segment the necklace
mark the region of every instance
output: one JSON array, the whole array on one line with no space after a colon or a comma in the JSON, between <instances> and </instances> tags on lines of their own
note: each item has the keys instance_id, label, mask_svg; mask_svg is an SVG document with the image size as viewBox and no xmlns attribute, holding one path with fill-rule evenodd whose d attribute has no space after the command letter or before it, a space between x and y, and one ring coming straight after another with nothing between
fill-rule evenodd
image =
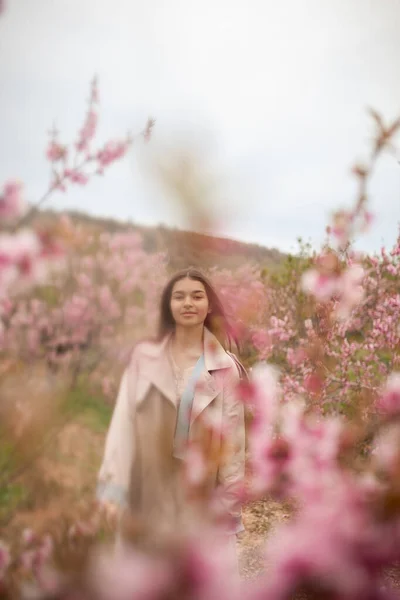
<instances>
[{"instance_id":1,"label":"necklace","mask_svg":"<svg viewBox=\"0 0 400 600\"><path fill-rule=\"evenodd\" d=\"M168 349L168 353L169 359L171 366L174 380L176 397L178 402L179 401L184 380L184 374L182 370L178 366L175 361L173 357L172 351L171 344L169 344Z\"/></svg>"}]
</instances>

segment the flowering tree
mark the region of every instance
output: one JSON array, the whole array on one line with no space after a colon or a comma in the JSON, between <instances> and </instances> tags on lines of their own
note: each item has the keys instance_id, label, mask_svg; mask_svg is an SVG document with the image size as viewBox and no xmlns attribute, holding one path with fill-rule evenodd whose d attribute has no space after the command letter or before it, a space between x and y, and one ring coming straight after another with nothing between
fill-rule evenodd
<instances>
[{"instance_id":1,"label":"flowering tree","mask_svg":"<svg viewBox=\"0 0 400 600\"><path fill-rule=\"evenodd\" d=\"M285 395L310 394L317 399L321 409L340 412L352 410L353 401L361 391L366 396L377 392L382 382L399 365L399 293L396 275L399 271L399 239L390 252L382 251L381 257L363 257L360 264L356 265L353 256L340 261L337 256L329 253L316 260L317 265L331 260L338 268L346 269L342 279L334 284L342 287L350 302L359 302L353 309L334 299L335 289L316 290L318 303L315 307L307 298L302 289L307 289L315 275L315 270L305 272L306 260L300 270L291 269L288 278L277 285L270 279L264 288L269 308L261 325L252 327L251 341L259 358L269 360L283 368L283 384ZM331 318L334 305L338 318ZM325 363L320 361L325 356Z\"/></svg>"}]
</instances>

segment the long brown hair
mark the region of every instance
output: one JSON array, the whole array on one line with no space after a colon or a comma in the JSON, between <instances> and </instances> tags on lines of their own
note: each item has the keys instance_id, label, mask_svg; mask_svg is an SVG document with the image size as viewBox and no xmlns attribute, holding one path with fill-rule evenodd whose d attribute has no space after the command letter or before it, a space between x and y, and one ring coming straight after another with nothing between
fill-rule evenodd
<instances>
[{"instance_id":1,"label":"long brown hair","mask_svg":"<svg viewBox=\"0 0 400 600\"><path fill-rule=\"evenodd\" d=\"M187 268L175 274L168 282L164 288L161 296L159 325L158 330L158 337L160 340L175 329L175 322L172 315L170 305L173 287L179 281L183 279L188 278L202 283L205 289L211 311L206 318L204 324L216 337L225 349L231 349L232 341L238 348L239 344L233 333L220 299L209 279L200 271L194 268Z\"/></svg>"}]
</instances>

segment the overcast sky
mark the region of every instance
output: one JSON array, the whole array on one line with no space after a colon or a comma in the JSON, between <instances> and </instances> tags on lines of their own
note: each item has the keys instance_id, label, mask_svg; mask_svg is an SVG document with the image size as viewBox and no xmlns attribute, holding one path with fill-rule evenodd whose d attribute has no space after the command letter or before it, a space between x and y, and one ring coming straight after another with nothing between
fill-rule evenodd
<instances>
[{"instance_id":1,"label":"overcast sky","mask_svg":"<svg viewBox=\"0 0 400 600\"><path fill-rule=\"evenodd\" d=\"M185 226L184 218L173 209L164 190L155 183L147 164L154 155L170 158L177 147L194 146L202 164L219 181L213 197L217 207L220 234L287 250L295 248L297 236L319 242L332 209L351 203L356 189L348 170L353 162L366 156L373 130L365 109L372 105L389 121L400 114L400 0L79 0L6 0L6 9L0 21L0 182L12 176L25 181L28 199L34 201L46 189L49 168L44 158L47 132L55 120L65 142L71 142L83 119L90 80L95 72L99 76L101 100L100 142L128 131L140 131L150 114L157 120L151 145L139 144L123 163L113 166L104 179L52 199L48 206L77 208L87 212L143 223ZM377 214L373 229L360 242L359 247L372 251L395 240L400 219L400 165L392 155L380 163L371 188L371 209Z\"/></svg>"}]
</instances>

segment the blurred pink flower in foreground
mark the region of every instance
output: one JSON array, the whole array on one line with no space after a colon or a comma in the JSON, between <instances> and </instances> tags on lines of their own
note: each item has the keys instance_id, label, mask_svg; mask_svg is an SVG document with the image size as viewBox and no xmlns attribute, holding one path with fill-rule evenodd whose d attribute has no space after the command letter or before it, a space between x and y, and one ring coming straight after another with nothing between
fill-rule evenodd
<instances>
[{"instance_id":1,"label":"blurred pink flower in foreground","mask_svg":"<svg viewBox=\"0 0 400 600\"><path fill-rule=\"evenodd\" d=\"M0 539L0 582L6 572L11 561L11 558L8 546L3 542Z\"/></svg>"},{"instance_id":2,"label":"blurred pink flower in foreground","mask_svg":"<svg viewBox=\"0 0 400 600\"><path fill-rule=\"evenodd\" d=\"M302 281L302 288L304 292L315 297L316 300L323 303L333 300L337 302L334 313L338 319L348 319L352 311L361 303L365 295L364 289L362 284L365 275L364 270L361 265L356 264L352 264L340 274L322 272L315 268L307 271L303 274Z\"/></svg>"},{"instance_id":3,"label":"blurred pink flower in foreground","mask_svg":"<svg viewBox=\"0 0 400 600\"><path fill-rule=\"evenodd\" d=\"M161 598L192 598L198 600L238 600L242 597L238 583L238 578L234 576L236 566L235 553L231 551L227 537L215 532L206 532L181 541L166 554L159 558L154 555L150 556L124 545L113 555L108 551L99 552L93 557L89 581L98 600L161 600Z\"/></svg>"},{"instance_id":4,"label":"blurred pink flower in foreground","mask_svg":"<svg viewBox=\"0 0 400 600\"><path fill-rule=\"evenodd\" d=\"M303 274L302 281L302 287L305 292L315 297L317 301L325 302L331 299L337 292L338 287L337 284L337 277L320 273L317 269L310 269Z\"/></svg>"},{"instance_id":5,"label":"blurred pink flower in foreground","mask_svg":"<svg viewBox=\"0 0 400 600\"><path fill-rule=\"evenodd\" d=\"M172 575L165 560L158 560L141 554L133 550L125 550L117 555L112 555L108 552L99 553L93 562L92 571L92 579L96 597L100 600L145 600L151 600L159 598L162 590L171 585Z\"/></svg>"},{"instance_id":6,"label":"blurred pink flower in foreground","mask_svg":"<svg viewBox=\"0 0 400 600\"><path fill-rule=\"evenodd\" d=\"M27 229L20 229L14 234L4 234L0 236L0 296L25 289L35 283L43 283L46 279L50 270L59 267L62 255L62 249L59 243L53 243L51 238L42 233L37 233L33 230Z\"/></svg>"},{"instance_id":7,"label":"blurred pink flower in foreground","mask_svg":"<svg viewBox=\"0 0 400 600\"><path fill-rule=\"evenodd\" d=\"M392 373L389 377L384 388L383 392L377 401L377 407L380 412L388 416L400 414L400 373Z\"/></svg>"},{"instance_id":8,"label":"blurred pink flower in foreground","mask_svg":"<svg viewBox=\"0 0 400 600\"><path fill-rule=\"evenodd\" d=\"M381 582L379 568L374 569L372 565L376 560L376 567L379 567L379 550L393 552L394 546L393 541L387 536L382 536L380 529L373 524L363 499L363 491L352 482L343 479L333 486L330 495L318 502L304 504L299 514L295 520L278 528L267 542L266 560L272 565L271 574L259 585L266 597L275 600L285 600L290 597L297 591L303 590L312 593L310 597L346 599L379 598L371 594L371 590L379 589ZM381 546L374 557L374 550Z\"/></svg>"},{"instance_id":9,"label":"blurred pink flower in foreground","mask_svg":"<svg viewBox=\"0 0 400 600\"><path fill-rule=\"evenodd\" d=\"M8 223L16 220L23 215L26 209L26 205L22 197L22 184L16 181L10 181L4 184L3 191L0 195L0 223Z\"/></svg>"}]
</instances>

